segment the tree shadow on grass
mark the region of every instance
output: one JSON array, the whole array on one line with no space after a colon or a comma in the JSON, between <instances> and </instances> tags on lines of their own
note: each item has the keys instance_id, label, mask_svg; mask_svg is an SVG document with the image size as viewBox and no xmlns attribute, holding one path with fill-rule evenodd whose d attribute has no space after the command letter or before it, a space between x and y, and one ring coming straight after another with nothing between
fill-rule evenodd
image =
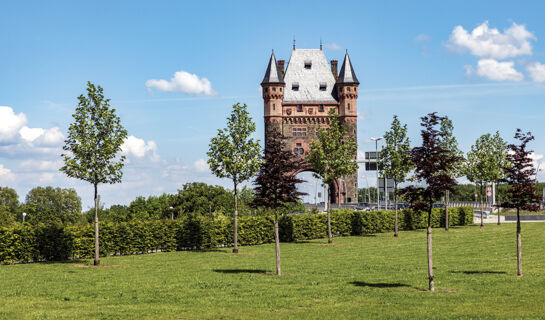
<instances>
[{"instance_id":1,"label":"tree shadow on grass","mask_svg":"<svg viewBox=\"0 0 545 320\"><path fill-rule=\"evenodd\" d=\"M449 271L452 273L461 273L469 275L474 274L507 274L506 272L502 271L496 271L478 270L466 270L464 271Z\"/></svg>"},{"instance_id":2,"label":"tree shadow on grass","mask_svg":"<svg viewBox=\"0 0 545 320\"><path fill-rule=\"evenodd\" d=\"M214 269L213 271L215 272L227 274L239 274L243 273L256 274L264 274L268 272L266 270L258 269Z\"/></svg>"},{"instance_id":3,"label":"tree shadow on grass","mask_svg":"<svg viewBox=\"0 0 545 320\"><path fill-rule=\"evenodd\" d=\"M354 282L350 282L350 284L360 287L364 287L381 288L387 288L406 287L413 287L411 286L406 284L400 283L371 283L359 281L352 281Z\"/></svg>"}]
</instances>

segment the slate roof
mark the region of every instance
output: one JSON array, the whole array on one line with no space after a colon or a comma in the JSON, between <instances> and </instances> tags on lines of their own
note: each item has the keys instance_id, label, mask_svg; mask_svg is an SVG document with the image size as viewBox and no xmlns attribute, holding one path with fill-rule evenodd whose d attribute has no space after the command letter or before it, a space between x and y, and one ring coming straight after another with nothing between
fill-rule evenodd
<instances>
[{"instance_id":1,"label":"slate roof","mask_svg":"<svg viewBox=\"0 0 545 320\"><path fill-rule=\"evenodd\" d=\"M273 52L270 59L264 78L261 84L272 83L284 83L284 82L280 73L277 67L277 63Z\"/></svg>"},{"instance_id":2,"label":"slate roof","mask_svg":"<svg viewBox=\"0 0 545 320\"><path fill-rule=\"evenodd\" d=\"M284 98L284 102L292 103L296 102L309 103L323 102L324 103L337 102L334 89L335 83L335 79L323 51L316 49L294 49L287 66L284 79L285 85ZM294 85L298 85L298 91L292 89ZM325 91L319 88L325 84ZM310 68L305 68L305 64L310 64Z\"/></svg>"},{"instance_id":3,"label":"slate roof","mask_svg":"<svg viewBox=\"0 0 545 320\"><path fill-rule=\"evenodd\" d=\"M359 84L359 82L356 76L347 52L346 52L342 67L341 68L337 81L337 83L350 84Z\"/></svg>"}]
</instances>

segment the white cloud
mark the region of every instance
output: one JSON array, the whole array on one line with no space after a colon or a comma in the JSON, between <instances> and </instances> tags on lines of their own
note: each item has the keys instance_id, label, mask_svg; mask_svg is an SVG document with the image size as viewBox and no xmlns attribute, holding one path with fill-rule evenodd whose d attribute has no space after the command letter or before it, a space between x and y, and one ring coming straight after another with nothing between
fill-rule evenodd
<instances>
[{"instance_id":1,"label":"white cloud","mask_svg":"<svg viewBox=\"0 0 545 320\"><path fill-rule=\"evenodd\" d=\"M529 64L526 69L530 76L534 82L544 83L545 81L545 64L542 64L538 62L534 62L534 63Z\"/></svg>"},{"instance_id":2,"label":"white cloud","mask_svg":"<svg viewBox=\"0 0 545 320\"><path fill-rule=\"evenodd\" d=\"M63 164L61 160L52 161L48 160L40 160L31 159L23 161L18 165L22 169L33 171L57 171Z\"/></svg>"},{"instance_id":3,"label":"white cloud","mask_svg":"<svg viewBox=\"0 0 545 320\"><path fill-rule=\"evenodd\" d=\"M11 107L4 106L0 106L0 156L5 155L12 157L17 157L33 155L37 155L58 153L64 139L64 136L58 127L54 127L49 129L37 128L30 128L26 126L27 118L24 113L16 114Z\"/></svg>"},{"instance_id":4,"label":"white cloud","mask_svg":"<svg viewBox=\"0 0 545 320\"><path fill-rule=\"evenodd\" d=\"M469 52L473 55L483 58L502 59L524 55L532 55L532 46L529 40L535 40L536 38L533 33L528 31L525 26L514 23L502 33L498 29L494 28L490 29L487 20L468 33L462 26L456 26L451 33L447 46L450 50L461 52Z\"/></svg>"},{"instance_id":5,"label":"white cloud","mask_svg":"<svg viewBox=\"0 0 545 320\"><path fill-rule=\"evenodd\" d=\"M6 182L10 182L14 180L15 176L10 169L7 168L2 165L4 164L0 164L0 185L4 184Z\"/></svg>"},{"instance_id":6,"label":"white cloud","mask_svg":"<svg viewBox=\"0 0 545 320\"><path fill-rule=\"evenodd\" d=\"M517 71L514 67L514 62L512 61L499 62L499 61L492 59L482 59L478 61L477 70L476 72L479 76L488 78L488 79L496 81L522 81L524 78L523 74Z\"/></svg>"},{"instance_id":7,"label":"white cloud","mask_svg":"<svg viewBox=\"0 0 545 320\"><path fill-rule=\"evenodd\" d=\"M194 162L193 167L199 172L208 172L209 170L209 166L206 160L201 158Z\"/></svg>"},{"instance_id":8,"label":"white cloud","mask_svg":"<svg viewBox=\"0 0 545 320\"><path fill-rule=\"evenodd\" d=\"M12 108L7 106L0 106L0 143L11 143L15 141L19 138L19 132L22 127L26 124L27 120L26 115L22 113L15 114Z\"/></svg>"},{"instance_id":9,"label":"white cloud","mask_svg":"<svg viewBox=\"0 0 545 320\"><path fill-rule=\"evenodd\" d=\"M420 34L416 36L414 40L416 43L427 42L431 41L432 37L426 34Z\"/></svg>"},{"instance_id":10,"label":"white cloud","mask_svg":"<svg viewBox=\"0 0 545 320\"><path fill-rule=\"evenodd\" d=\"M340 50L341 48L338 44L334 43L330 43L332 44L324 44L325 47L332 50Z\"/></svg>"},{"instance_id":11,"label":"white cloud","mask_svg":"<svg viewBox=\"0 0 545 320\"><path fill-rule=\"evenodd\" d=\"M359 111L358 112L358 121L363 121L367 119L371 114L371 110L369 109L363 109Z\"/></svg>"},{"instance_id":12,"label":"white cloud","mask_svg":"<svg viewBox=\"0 0 545 320\"><path fill-rule=\"evenodd\" d=\"M167 81L162 79L153 79L147 80L145 84L148 89L156 89L160 91L171 92L180 92L195 95L215 96L217 94L212 88L210 81L206 78L200 78L195 74L191 74L183 70L175 73L173 78Z\"/></svg>"},{"instance_id":13,"label":"white cloud","mask_svg":"<svg viewBox=\"0 0 545 320\"><path fill-rule=\"evenodd\" d=\"M121 147L122 153L129 156L133 156L137 158L143 158L148 156L150 160L155 161L159 160L159 157L157 153L157 146L154 141L150 140L146 143L145 140L135 137L131 135L127 137Z\"/></svg>"}]
</instances>

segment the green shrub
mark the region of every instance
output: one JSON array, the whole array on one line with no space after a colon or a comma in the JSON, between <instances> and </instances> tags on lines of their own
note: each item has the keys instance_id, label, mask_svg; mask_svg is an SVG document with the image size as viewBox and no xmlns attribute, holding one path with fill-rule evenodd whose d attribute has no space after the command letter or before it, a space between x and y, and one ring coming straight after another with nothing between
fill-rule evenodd
<instances>
[{"instance_id":1,"label":"green shrub","mask_svg":"<svg viewBox=\"0 0 545 320\"><path fill-rule=\"evenodd\" d=\"M233 237L233 221L221 215L214 219L196 215L188 215L182 220L173 220L114 222L104 222L100 224L100 247L102 255L121 255L162 251L205 249L232 245ZM13 226L0 228L0 263L24 262L45 260L49 261L64 260L70 257L77 258L92 258L94 253L94 228L93 224L72 226L40 225L35 226L17 224ZM342 209L331 212L331 227L334 236L365 235L393 231L395 213L391 211L355 211ZM327 235L327 214L312 214L281 216L279 222L280 239L284 242L289 242L322 238ZM273 216L248 216L239 218L239 245L254 245L274 242ZM399 230L409 230L424 228L427 224L427 213L401 209L399 213ZM473 223L473 208L449 208L449 225L468 225ZM433 209L431 219L433 227L444 226L445 209Z\"/></svg>"}]
</instances>

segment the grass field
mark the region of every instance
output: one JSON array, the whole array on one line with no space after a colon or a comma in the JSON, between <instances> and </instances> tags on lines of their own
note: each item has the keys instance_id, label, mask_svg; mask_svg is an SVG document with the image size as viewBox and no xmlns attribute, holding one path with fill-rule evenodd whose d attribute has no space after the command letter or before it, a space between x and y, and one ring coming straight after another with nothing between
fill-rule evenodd
<instances>
[{"instance_id":1,"label":"grass field","mask_svg":"<svg viewBox=\"0 0 545 320\"><path fill-rule=\"evenodd\" d=\"M334 245L326 245L324 240L296 243L281 244L283 277L274 276L274 244L242 248L238 255L231 254L229 249L200 252L180 252L104 258L101 267L91 267L88 261L0 266L0 317L7 319L115 319L119 318L222 319L304 318L317 319L414 318L426 319L435 318L545 318L545 223L524 223L523 228L523 278L516 277L515 224L488 225L482 230L475 226L452 228L449 232L433 229L434 256L437 292L427 292L426 240L424 231L401 232L400 239L394 239L390 233L367 237L336 238Z\"/></svg>"}]
</instances>

